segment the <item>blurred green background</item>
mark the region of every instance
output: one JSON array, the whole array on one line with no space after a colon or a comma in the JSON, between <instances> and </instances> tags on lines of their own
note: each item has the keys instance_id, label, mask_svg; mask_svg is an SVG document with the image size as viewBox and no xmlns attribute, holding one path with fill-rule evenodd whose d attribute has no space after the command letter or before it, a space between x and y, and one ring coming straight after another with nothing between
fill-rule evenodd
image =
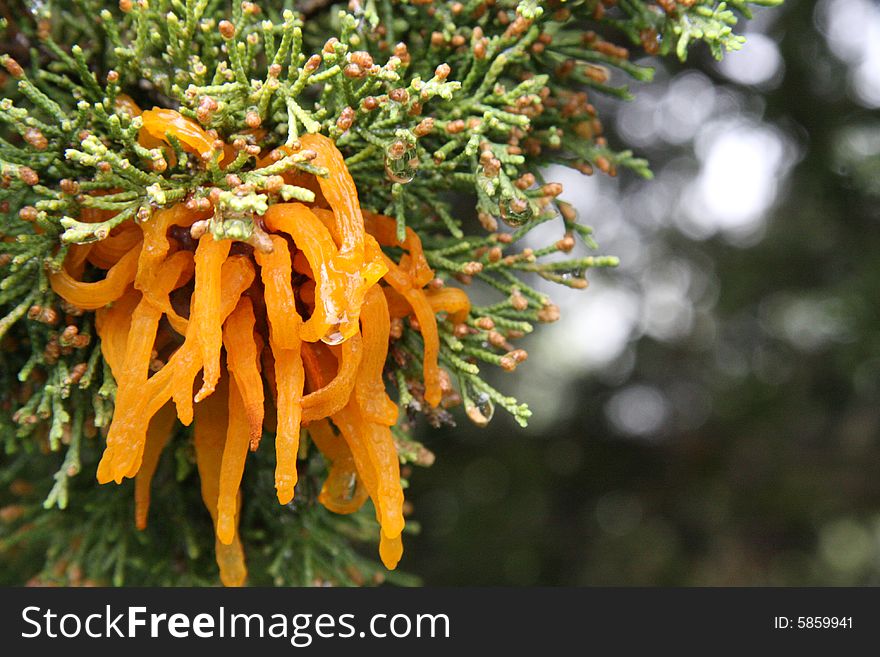
<instances>
[{"instance_id":1,"label":"blurred green background","mask_svg":"<svg viewBox=\"0 0 880 657\"><path fill-rule=\"evenodd\" d=\"M659 63L654 83L633 86L638 100L628 104L600 101L612 145L630 147L651 161L656 179L586 177L562 170L550 170L606 252L622 258L620 269L593 273L587 292L547 287L564 312L558 324L543 326L525 341L531 357L514 375L499 375L494 382L533 406L533 424L523 431L500 411L488 428L425 429L420 436L437 455L435 466L415 473L408 495L424 530L409 541L402 566L434 585L880 585L880 298L880 4L874 0L790 0L781 8L759 11L747 28L748 45L719 65L699 51L685 68Z\"/></svg>"}]
</instances>

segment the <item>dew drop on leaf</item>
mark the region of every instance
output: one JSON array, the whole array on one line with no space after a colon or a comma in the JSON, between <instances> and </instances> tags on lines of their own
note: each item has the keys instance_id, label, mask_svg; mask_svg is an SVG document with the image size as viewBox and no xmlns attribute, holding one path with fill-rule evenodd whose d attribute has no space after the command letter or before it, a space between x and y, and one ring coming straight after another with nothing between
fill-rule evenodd
<instances>
[{"instance_id":1,"label":"dew drop on leaf","mask_svg":"<svg viewBox=\"0 0 880 657\"><path fill-rule=\"evenodd\" d=\"M419 161L414 143L410 143L403 140L396 140L386 148L384 162L386 175L388 179L396 183L406 184L413 180L419 167Z\"/></svg>"},{"instance_id":2,"label":"dew drop on leaf","mask_svg":"<svg viewBox=\"0 0 880 657\"><path fill-rule=\"evenodd\" d=\"M534 215L531 204L527 200L520 198L504 198L499 204L500 215L503 221L508 225L512 227L518 227L523 225L529 221Z\"/></svg>"}]
</instances>

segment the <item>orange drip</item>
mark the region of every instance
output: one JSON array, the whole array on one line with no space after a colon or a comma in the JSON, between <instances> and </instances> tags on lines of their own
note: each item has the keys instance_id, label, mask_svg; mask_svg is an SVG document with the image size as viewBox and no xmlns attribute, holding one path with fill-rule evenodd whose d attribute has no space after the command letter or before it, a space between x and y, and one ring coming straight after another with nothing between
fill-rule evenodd
<instances>
[{"instance_id":1,"label":"orange drip","mask_svg":"<svg viewBox=\"0 0 880 657\"><path fill-rule=\"evenodd\" d=\"M238 392L241 396L248 420L251 450L255 450L260 442L264 413L264 395L259 356L262 349L262 339L255 332L255 319L252 302L245 296L239 302L236 308L224 324L223 339L227 354L227 368L235 381Z\"/></svg>"},{"instance_id":2,"label":"orange drip","mask_svg":"<svg viewBox=\"0 0 880 657\"><path fill-rule=\"evenodd\" d=\"M167 403L151 420L148 428L142 462L135 478L135 521L137 529L142 530L146 529L151 496L151 483L162 453L171 437L172 430L176 417L173 405Z\"/></svg>"},{"instance_id":3,"label":"orange drip","mask_svg":"<svg viewBox=\"0 0 880 657\"><path fill-rule=\"evenodd\" d=\"M218 387L217 394L213 395L197 407L197 419L194 432L194 444L203 500L219 533L218 501L220 493L222 462L227 429L229 424L228 411L227 386L224 378ZM237 518L232 520L231 535L228 543L223 543L219 537L215 540L215 552L222 582L227 586L242 586L245 582L247 574L242 546L237 533ZM239 505L236 498L236 510Z\"/></svg>"},{"instance_id":4,"label":"orange drip","mask_svg":"<svg viewBox=\"0 0 880 657\"><path fill-rule=\"evenodd\" d=\"M357 468L350 449L342 436L336 436L328 420L322 420L309 426L309 434L324 456L330 463L330 469L318 498L320 503L333 513L348 514L353 513L360 509L369 495L358 475Z\"/></svg>"}]
</instances>

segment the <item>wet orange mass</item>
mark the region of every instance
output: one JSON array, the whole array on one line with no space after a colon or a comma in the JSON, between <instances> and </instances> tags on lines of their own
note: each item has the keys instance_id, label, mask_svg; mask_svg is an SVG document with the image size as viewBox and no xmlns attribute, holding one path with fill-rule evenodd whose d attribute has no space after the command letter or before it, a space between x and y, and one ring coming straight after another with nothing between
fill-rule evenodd
<instances>
[{"instance_id":1,"label":"wet orange mass","mask_svg":"<svg viewBox=\"0 0 880 657\"><path fill-rule=\"evenodd\" d=\"M305 428L330 467L318 500L335 513L353 513L370 497L381 527L380 555L387 568L394 568L402 555L403 503L399 461L390 427L397 422L398 406L388 397L383 379L392 315L413 314L423 339L425 400L434 407L440 402L439 338L435 313L443 312L461 322L470 310L466 294L456 289L425 290L434 275L425 259L419 237L409 229L402 244L397 241L395 220L361 210L354 183L334 142L318 134L302 136L300 146L318 153L312 163L329 171L327 178L285 173L289 179L316 191L315 204L277 203L255 222L268 236L271 247L258 248L229 240L216 240L209 229L193 241L188 229L213 214L190 210L183 204L156 211L145 222L125 222L99 243L71 246L63 269L50 277L53 289L68 302L82 310L95 310L102 351L118 385L115 410L97 475L101 483L135 477L136 524L145 528L150 500L150 480L177 421L194 427L194 443L203 499L215 524L217 561L224 584L241 586L247 577L243 550L237 531L241 497L239 489L248 453L259 448L264 426L275 435L277 501L285 505L294 498L301 428ZM143 111L141 141L150 147L166 144L172 134L185 150L209 159L217 143L196 123L169 109ZM87 264L105 273L100 281L82 281ZM380 247L398 246L404 253L396 263ZM136 115L140 110L129 101L124 109Z\"/></svg>"}]
</instances>

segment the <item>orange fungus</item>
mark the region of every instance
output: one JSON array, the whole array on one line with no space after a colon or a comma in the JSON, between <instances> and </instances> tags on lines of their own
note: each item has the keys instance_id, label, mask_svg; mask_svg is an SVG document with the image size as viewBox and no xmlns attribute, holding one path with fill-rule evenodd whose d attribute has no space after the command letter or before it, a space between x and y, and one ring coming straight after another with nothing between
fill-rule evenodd
<instances>
[{"instance_id":1,"label":"orange fungus","mask_svg":"<svg viewBox=\"0 0 880 657\"><path fill-rule=\"evenodd\" d=\"M185 203L158 210L142 222L125 222L99 243L70 248L63 267L49 278L55 292L77 309L94 310L102 351L117 385L116 403L97 477L101 483L135 477L135 518L138 529L147 526L151 480L177 423L194 424L193 438L203 500L214 522L216 557L222 581L229 586L246 583L245 553L238 533L242 477L250 451L259 449L264 426L275 433L276 490L279 503L288 504L296 495L302 430L306 431L328 465L328 474L317 500L333 513L353 513L370 497L380 524L380 557L392 569L402 556L403 502L399 456L390 428L398 419L398 407L387 394L384 377L393 317L413 316L423 341L424 399L434 407L441 401L437 312L458 323L466 320L470 305L465 293L455 289L425 290L434 277L417 235L410 229L399 243L394 219L361 210L355 185L334 142L320 135L304 135L300 145L318 154L313 162L330 173L303 183L319 192L315 204L275 203L258 221L271 247L237 247L208 230L195 239L182 237L195 222L210 219L212 212L190 210ZM117 109L142 118L141 142L166 148L172 135L186 151L202 159L215 156L215 140L194 121L168 109L141 112L130 98L120 96ZM383 245L403 254L397 263L382 250Z\"/></svg>"}]
</instances>

